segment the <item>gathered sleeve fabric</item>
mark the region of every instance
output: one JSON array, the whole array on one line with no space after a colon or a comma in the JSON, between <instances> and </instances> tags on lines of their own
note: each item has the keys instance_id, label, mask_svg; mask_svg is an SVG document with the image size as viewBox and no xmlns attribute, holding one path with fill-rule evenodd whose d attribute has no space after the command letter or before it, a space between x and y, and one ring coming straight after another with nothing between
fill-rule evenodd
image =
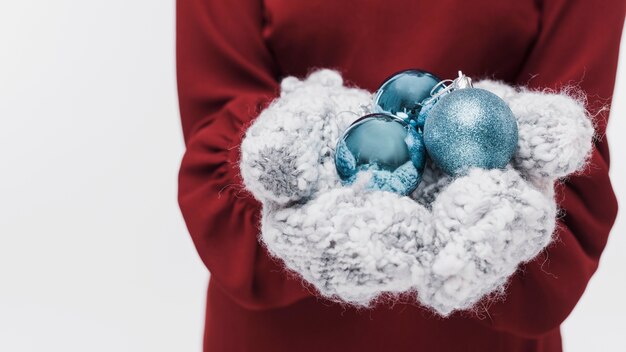
<instances>
[{"instance_id":1,"label":"gathered sleeve fabric","mask_svg":"<svg viewBox=\"0 0 626 352\"><path fill-rule=\"evenodd\" d=\"M177 66L180 107L186 148L179 174L179 203L182 213L199 255L209 270L213 281L238 304L249 309L265 309L288 305L309 295L299 280L288 278L283 270L258 242L261 205L243 187L239 173L239 146L246 129L259 112L278 93L277 70L271 55L262 38L263 10L258 0L177 0Z\"/></svg>"},{"instance_id":2,"label":"gathered sleeve fabric","mask_svg":"<svg viewBox=\"0 0 626 352\"><path fill-rule=\"evenodd\" d=\"M573 94L584 93L587 108L595 123L597 134L589 163L585 170L557 185L556 194L561 213L553 243L533 261L520 268L507 287L504 299L488 305L483 322L498 329L525 336L538 336L558 328L573 309L585 290L588 282L595 271L617 213L617 203L609 177L609 154L607 141L605 137L608 115L608 110L613 90L626 3L622 0L593 1L589 0L540 0L542 15L540 32L516 83L530 88L563 90L570 89Z\"/></svg>"}]
</instances>

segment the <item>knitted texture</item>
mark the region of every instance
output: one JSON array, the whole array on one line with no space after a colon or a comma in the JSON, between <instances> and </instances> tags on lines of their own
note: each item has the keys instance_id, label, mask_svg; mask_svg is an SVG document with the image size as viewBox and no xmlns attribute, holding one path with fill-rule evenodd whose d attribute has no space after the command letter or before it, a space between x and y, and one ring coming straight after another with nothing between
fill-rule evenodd
<instances>
[{"instance_id":1,"label":"knitted texture","mask_svg":"<svg viewBox=\"0 0 626 352\"><path fill-rule=\"evenodd\" d=\"M339 187L340 181L336 173L333 158L336 143L342 132L355 120L371 110L371 94L365 90L344 88L341 76L335 72L326 70L311 74L306 81L301 81L294 77L285 78L281 84L281 95L264 110L248 130L241 146L241 174L248 189L263 203L270 201L279 204L285 204L312 196L318 192Z\"/></svg>"},{"instance_id":2,"label":"knitted texture","mask_svg":"<svg viewBox=\"0 0 626 352\"><path fill-rule=\"evenodd\" d=\"M241 173L246 187L263 205L261 239L271 253L313 286L325 297L358 306L369 306L380 297L413 292L419 302L444 316L454 311L470 308L486 295L501 290L520 263L530 261L551 242L557 210L552 187L556 180L582 168L592 145L593 127L582 103L563 93L547 93L514 88L496 81L481 81L474 86L491 91L505 100L517 118L519 133L518 149L512 161L504 170L473 169L466 175L455 178L445 175L428 161L418 188L407 197L367 188L373 177L371 172L360 172L352 186L342 186L334 166L334 155L336 143L342 132L356 119L373 111L372 94L363 90L344 86L341 76L333 70L318 70L302 81L291 76L282 81L280 97L263 111L248 130L241 145Z\"/></svg>"}]
</instances>

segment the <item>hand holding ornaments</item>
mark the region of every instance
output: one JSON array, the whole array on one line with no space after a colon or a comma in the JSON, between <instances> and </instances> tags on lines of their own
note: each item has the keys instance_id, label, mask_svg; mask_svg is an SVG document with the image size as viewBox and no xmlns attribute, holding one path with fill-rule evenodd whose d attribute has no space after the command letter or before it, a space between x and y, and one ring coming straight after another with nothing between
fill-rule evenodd
<instances>
[{"instance_id":1,"label":"hand holding ornaments","mask_svg":"<svg viewBox=\"0 0 626 352\"><path fill-rule=\"evenodd\" d=\"M445 316L456 310L470 308L487 294L500 290L521 263L531 260L550 242L555 225L556 207L552 186L556 180L582 168L592 145L593 128L583 104L567 95L515 88L500 82L480 81L471 88L465 78L439 83L430 81L430 92L417 103L406 99L394 100L382 93L398 90L386 89L377 96L387 103L372 107L373 95L365 90L345 86L338 72L321 69L302 80L290 76L281 82L281 95L265 109L248 129L242 142L240 169L245 187L262 203L261 240L270 253L308 282L324 297L358 306L369 306L379 297L411 292L419 303ZM388 102L401 101L397 108L390 108ZM421 181L413 192L409 192L421 175ZM432 158L422 167L425 154ZM348 162L335 164L336 158ZM439 167L451 175L442 174Z\"/></svg>"},{"instance_id":2,"label":"hand holding ornaments","mask_svg":"<svg viewBox=\"0 0 626 352\"><path fill-rule=\"evenodd\" d=\"M426 152L443 171L452 176L464 174L472 167L488 169L505 167L513 156L518 141L518 130L516 121L511 110L505 102L493 93L472 86L471 79L459 73L459 77L453 81L441 81L431 74L421 70L407 70L394 75L382 84L375 96L375 105L379 113L366 116L358 120L344 132L337 145L335 160L339 176L347 185L355 181L357 172L366 170L374 173L369 186L374 189L390 191L405 195L413 191L421 179ZM452 82L448 87L445 82Z\"/></svg>"}]
</instances>

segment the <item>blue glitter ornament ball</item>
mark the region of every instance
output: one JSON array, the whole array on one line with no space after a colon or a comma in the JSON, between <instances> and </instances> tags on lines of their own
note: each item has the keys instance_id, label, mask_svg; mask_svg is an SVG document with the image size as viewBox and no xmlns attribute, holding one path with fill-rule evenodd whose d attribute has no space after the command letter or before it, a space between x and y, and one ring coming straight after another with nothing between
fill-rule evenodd
<instances>
[{"instance_id":1,"label":"blue glitter ornament ball","mask_svg":"<svg viewBox=\"0 0 626 352\"><path fill-rule=\"evenodd\" d=\"M403 195L407 195L415 189L420 181L425 163L425 149L422 136L417 130L404 121L394 116L378 113L365 116L354 122L344 133L338 142L335 157L336 168L340 178L346 185L354 182L359 171L367 170L372 172L369 188L397 193Z\"/></svg>"},{"instance_id":2,"label":"blue glitter ornament ball","mask_svg":"<svg viewBox=\"0 0 626 352\"><path fill-rule=\"evenodd\" d=\"M429 155L440 168L448 174L454 176L463 174L471 167L478 167L488 169L505 167L514 155L518 141L518 129L515 117L506 103L496 95L486 90L475 88L468 88L455 90L439 99L429 112L424 127L424 142Z\"/></svg>"},{"instance_id":3,"label":"blue glitter ornament ball","mask_svg":"<svg viewBox=\"0 0 626 352\"><path fill-rule=\"evenodd\" d=\"M414 126L421 109L423 101L431 96L431 91L440 81L437 77L430 73L422 70L411 69L400 72L385 80L378 90L375 96L375 105L378 111L394 115L408 122L413 121Z\"/></svg>"}]
</instances>

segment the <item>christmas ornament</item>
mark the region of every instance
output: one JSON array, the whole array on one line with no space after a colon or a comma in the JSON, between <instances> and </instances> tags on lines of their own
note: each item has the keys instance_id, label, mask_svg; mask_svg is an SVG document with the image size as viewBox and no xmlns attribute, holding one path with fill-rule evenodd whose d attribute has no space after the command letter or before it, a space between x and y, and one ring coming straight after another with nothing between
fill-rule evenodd
<instances>
[{"instance_id":1,"label":"christmas ornament","mask_svg":"<svg viewBox=\"0 0 626 352\"><path fill-rule=\"evenodd\" d=\"M379 88L375 96L375 106L378 111L390 114L398 117L410 123L415 126L424 99L431 97L431 90L441 81L431 73L420 70L412 69L399 72L386 80Z\"/></svg>"},{"instance_id":2,"label":"christmas ornament","mask_svg":"<svg viewBox=\"0 0 626 352\"><path fill-rule=\"evenodd\" d=\"M472 87L471 80L459 71L459 77L449 86L426 103L428 110L423 130L424 136L424 141L428 154L441 169L448 174L455 176L463 174L471 167L477 167L486 169L499 168L506 166L513 156L518 142L518 129L515 117L506 103L496 95L488 91Z\"/></svg>"},{"instance_id":3,"label":"christmas ornament","mask_svg":"<svg viewBox=\"0 0 626 352\"><path fill-rule=\"evenodd\" d=\"M421 134L413 127L405 121L395 116L379 113L375 113L361 118L354 122L344 133L338 142L335 157L335 163L337 171L342 181L347 184L354 182L359 171L372 171L372 176L368 186L373 189L393 192L403 195L407 195L416 188L421 178L425 162L425 150Z\"/></svg>"}]
</instances>

